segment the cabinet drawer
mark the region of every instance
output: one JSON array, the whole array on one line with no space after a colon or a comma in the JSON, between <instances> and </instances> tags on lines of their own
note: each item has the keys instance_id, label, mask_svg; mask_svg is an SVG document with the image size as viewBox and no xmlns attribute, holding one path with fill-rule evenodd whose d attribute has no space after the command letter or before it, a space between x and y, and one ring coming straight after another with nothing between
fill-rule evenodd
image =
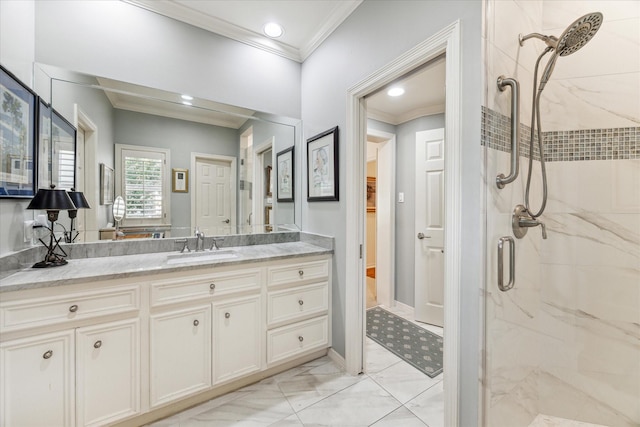
<instances>
[{"instance_id":1,"label":"cabinet drawer","mask_svg":"<svg viewBox=\"0 0 640 427\"><path fill-rule=\"evenodd\" d=\"M268 296L267 317L269 326L283 322L298 320L303 318L325 313L328 309L328 282L296 287L278 291L269 292Z\"/></svg>"},{"instance_id":2,"label":"cabinet drawer","mask_svg":"<svg viewBox=\"0 0 640 427\"><path fill-rule=\"evenodd\" d=\"M281 361L301 354L328 346L328 316L320 317L275 329L267 332L267 350L268 348L267 361L269 364Z\"/></svg>"},{"instance_id":3,"label":"cabinet drawer","mask_svg":"<svg viewBox=\"0 0 640 427\"><path fill-rule=\"evenodd\" d=\"M139 286L121 288L98 291L22 300L0 304L0 324L4 332L67 322L101 316L138 310L140 305Z\"/></svg>"},{"instance_id":4,"label":"cabinet drawer","mask_svg":"<svg viewBox=\"0 0 640 427\"><path fill-rule=\"evenodd\" d=\"M284 266L272 267L268 267L268 286L275 286L284 284L299 283L310 280L327 279L329 272L329 260L318 260L320 261L301 262Z\"/></svg>"},{"instance_id":5,"label":"cabinet drawer","mask_svg":"<svg viewBox=\"0 0 640 427\"><path fill-rule=\"evenodd\" d=\"M154 281L151 286L151 306L158 306L200 299L208 297L226 295L234 293L260 289L260 269L250 269L239 272L224 272L213 274L195 276L188 278L182 278L163 279Z\"/></svg>"}]
</instances>

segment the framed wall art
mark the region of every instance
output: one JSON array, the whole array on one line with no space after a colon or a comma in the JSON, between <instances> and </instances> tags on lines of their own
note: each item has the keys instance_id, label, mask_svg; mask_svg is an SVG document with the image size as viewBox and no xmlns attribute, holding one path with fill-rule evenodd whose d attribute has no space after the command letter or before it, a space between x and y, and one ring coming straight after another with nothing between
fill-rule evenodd
<instances>
[{"instance_id":1,"label":"framed wall art","mask_svg":"<svg viewBox=\"0 0 640 427\"><path fill-rule=\"evenodd\" d=\"M188 193L189 189L189 173L188 169L184 169L172 168L172 192L177 192Z\"/></svg>"},{"instance_id":2,"label":"framed wall art","mask_svg":"<svg viewBox=\"0 0 640 427\"><path fill-rule=\"evenodd\" d=\"M339 178L338 161L338 126L328 130L307 140L307 201L339 201L338 190Z\"/></svg>"},{"instance_id":3,"label":"framed wall art","mask_svg":"<svg viewBox=\"0 0 640 427\"><path fill-rule=\"evenodd\" d=\"M37 95L5 68L0 65L0 130L0 182L0 197L9 198L31 198L35 195L36 187L36 162L37 158L36 139L37 128L36 123Z\"/></svg>"},{"instance_id":4,"label":"framed wall art","mask_svg":"<svg viewBox=\"0 0 640 427\"><path fill-rule=\"evenodd\" d=\"M376 212L376 177L367 177L367 198L366 202L367 212Z\"/></svg>"},{"instance_id":5,"label":"framed wall art","mask_svg":"<svg viewBox=\"0 0 640 427\"><path fill-rule=\"evenodd\" d=\"M294 202L294 145L277 154L276 163L277 161L277 202Z\"/></svg>"}]
</instances>

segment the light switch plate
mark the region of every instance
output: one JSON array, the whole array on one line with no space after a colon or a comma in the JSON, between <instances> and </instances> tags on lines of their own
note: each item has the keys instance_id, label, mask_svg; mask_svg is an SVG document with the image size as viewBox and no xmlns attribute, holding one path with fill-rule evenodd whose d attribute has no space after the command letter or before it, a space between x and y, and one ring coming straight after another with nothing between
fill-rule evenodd
<instances>
[{"instance_id":1,"label":"light switch plate","mask_svg":"<svg viewBox=\"0 0 640 427\"><path fill-rule=\"evenodd\" d=\"M404 194L403 192L399 192L398 195L398 202L400 203L404 203Z\"/></svg>"}]
</instances>

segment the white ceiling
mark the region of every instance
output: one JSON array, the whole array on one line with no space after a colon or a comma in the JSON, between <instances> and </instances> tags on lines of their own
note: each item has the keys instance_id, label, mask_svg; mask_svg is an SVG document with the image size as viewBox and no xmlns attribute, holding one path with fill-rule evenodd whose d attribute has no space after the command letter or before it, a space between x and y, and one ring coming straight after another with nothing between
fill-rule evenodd
<instances>
[{"instance_id":1,"label":"white ceiling","mask_svg":"<svg viewBox=\"0 0 640 427\"><path fill-rule=\"evenodd\" d=\"M129 3L206 30L300 62L305 60L360 4L363 0L122 0ZM393 84L405 87L406 92L403 96L392 98L386 95L386 90L367 96L367 109L371 118L396 125L421 116L444 112L445 96L445 60L441 58ZM284 34L276 40L263 36L262 29L265 24L274 21L284 26ZM127 105L131 100L119 99L120 108L142 111L143 106ZM184 107L176 104L171 117L176 117ZM240 115L251 115L250 111L242 111ZM239 124L235 123L226 126L235 127ZM114 94L111 102L117 102Z\"/></svg>"}]
</instances>

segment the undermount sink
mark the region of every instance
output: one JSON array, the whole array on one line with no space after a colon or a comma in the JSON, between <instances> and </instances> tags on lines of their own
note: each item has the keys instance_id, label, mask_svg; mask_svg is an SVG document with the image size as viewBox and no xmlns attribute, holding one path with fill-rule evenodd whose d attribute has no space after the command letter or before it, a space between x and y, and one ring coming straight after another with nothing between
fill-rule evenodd
<instances>
[{"instance_id":1,"label":"undermount sink","mask_svg":"<svg viewBox=\"0 0 640 427\"><path fill-rule=\"evenodd\" d=\"M214 261L235 258L238 256L236 252L232 250L215 250L213 251L209 251L185 253L170 255L167 258L167 264L179 264L203 262Z\"/></svg>"}]
</instances>

